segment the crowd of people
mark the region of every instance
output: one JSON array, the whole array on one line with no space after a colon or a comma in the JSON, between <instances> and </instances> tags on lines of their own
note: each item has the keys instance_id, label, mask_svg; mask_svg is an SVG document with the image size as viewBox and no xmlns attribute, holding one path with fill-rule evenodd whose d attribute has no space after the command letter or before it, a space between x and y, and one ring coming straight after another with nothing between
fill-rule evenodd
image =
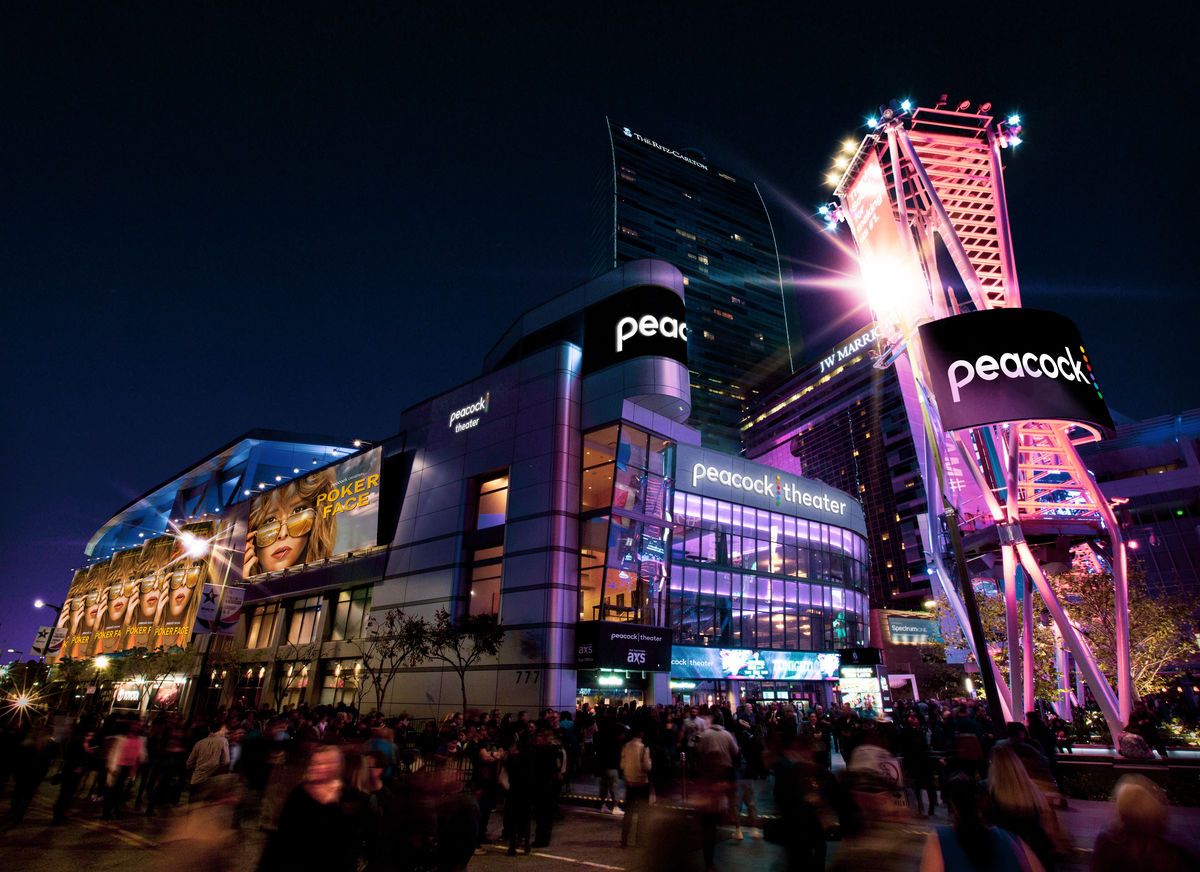
<instances>
[{"instance_id":1,"label":"crowd of people","mask_svg":"<svg viewBox=\"0 0 1200 872\"><path fill-rule=\"evenodd\" d=\"M9 821L20 823L39 785L48 778L56 788L52 823L61 825L81 803L96 802L104 819L177 809L164 850L177 852L180 865L226 869L238 827L257 826L269 833L258 868L263 872L291 872L299 865L335 872L461 870L491 842L512 856L551 845L563 793L575 782L595 783L601 812L621 818L619 846L638 848L648 866L671 870L681 857L680 843L695 839L706 869L714 869L719 838L767 838L783 845L788 869L901 868L906 857L924 871L1000 868L983 857L1007 857L1005 867L1052 872L1071 847L1056 814L1067 803L1058 790L1058 754L1072 751L1067 724L1031 711L1022 723L994 724L983 706L959 701L898 702L890 719L843 707L829 710L779 702L700 706L581 705L573 711L453 713L439 722L359 713L348 706L220 712L209 722L188 724L171 712L145 719L124 716L0 732L0 790L12 782ZM1147 809L1162 801L1152 784L1128 785L1126 822L1110 833L1106 861L1123 849L1154 853L1159 872L1195 862L1168 844ZM936 830L923 845L915 841L912 814L931 815L945 804L953 824ZM775 814L760 820L756 798L771 792ZM666 797L676 814L653 806ZM834 753L846 761L835 776ZM1141 837L1156 832L1152 847Z\"/></svg>"}]
</instances>

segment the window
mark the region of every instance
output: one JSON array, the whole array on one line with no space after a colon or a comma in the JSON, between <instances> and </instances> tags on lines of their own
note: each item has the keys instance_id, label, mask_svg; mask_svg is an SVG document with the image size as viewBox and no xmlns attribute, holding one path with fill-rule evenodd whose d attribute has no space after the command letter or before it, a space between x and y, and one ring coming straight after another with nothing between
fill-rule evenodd
<instances>
[{"instance_id":1,"label":"window","mask_svg":"<svg viewBox=\"0 0 1200 872\"><path fill-rule=\"evenodd\" d=\"M473 554L470 572L470 581L468 611L470 615L483 614L498 615L502 577L503 545L475 550Z\"/></svg>"},{"instance_id":2,"label":"window","mask_svg":"<svg viewBox=\"0 0 1200 872\"><path fill-rule=\"evenodd\" d=\"M291 604L287 634L287 643L293 645L301 645L310 643L314 641L321 607L321 597L311 597L297 600Z\"/></svg>"},{"instance_id":3,"label":"window","mask_svg":"<svg viewBox=\"0 0 1200 872\"><path fill-rule=\"evenodd\" d=\"M476 529L480 530L503 525L506 519L507 499L507 494L509 483L508 472L501 475L481 481L478 493Z\"/></svg>"},{"instance_id":4,"label":"window","mask_svg":"<svg viewBox=\"0 0 1200 872\"><path fill-rule=\"evenodd\" d=\"M256 606L250 615L245 648L250 649L269 647L272 643L279 614L279 602Z\"/></svg>"},{"instance_id":5,"label":"window","mask_svg":"<svg viewBox=\"0 0 1200 872\"><path fill-rule=\"evenodd\" d=\"M369 612L372 586L365 586L349 590L340 591L337 596L331 640L360 639L364 634L364 629Z\"/></svg>"},{"instance_id":6,"label":"window","mask_svg":"<svg viewBox=\"0 0 1200 872\"><path fill-rule=\"evenodd\" d=\"M322 686L319 705L334 705L341 703L351 706L355 704L362 666L360 661L352 659L326 662L323 666Z\"/></svg>"}]
</instances>

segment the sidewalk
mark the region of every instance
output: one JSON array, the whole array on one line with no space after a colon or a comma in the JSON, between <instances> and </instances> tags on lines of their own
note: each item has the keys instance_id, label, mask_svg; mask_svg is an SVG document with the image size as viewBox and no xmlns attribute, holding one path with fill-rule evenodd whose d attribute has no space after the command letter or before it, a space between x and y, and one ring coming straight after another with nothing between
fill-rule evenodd
<instances>
[{"instance_id":1,"label":"sidewalk","mask_svg":"<svg viewBox=\"0 0 1200 872\"><path fill-rule=\"evenodd\" d=\"M1075 848L1075 855L1060 866L1059 870L1086 870L1090 865L1091 851L1098 834L1112 823L1114 812L1109 802L1069 799L1070 808L1057 812L1061 825L1070 835ZM1200 857L1200 808L1173 806L1170 811L1169 836ZM563 796L563 801L584 808L597 809L599 805L596 777L582 774L573 779ZM773 818L777 812L773 794L773 776L753 781L759 817ZM946 807L940 804L932 817L912 816L912 829L926 832L950 822ZM683 807L682 783L678 781L670 795L658 797L658 802L667 807ZM1075 754L1097 758L1113 756L1110 749L1077 748ZM1200 752L1171 752L1171 759L1188 759L1189 764L1200 758ZM833 757L833 772L839 773L846 768L840 754L835 753ZM830 843L831 852L836 850L836 843Z\"/></svg>"}]
</instances>

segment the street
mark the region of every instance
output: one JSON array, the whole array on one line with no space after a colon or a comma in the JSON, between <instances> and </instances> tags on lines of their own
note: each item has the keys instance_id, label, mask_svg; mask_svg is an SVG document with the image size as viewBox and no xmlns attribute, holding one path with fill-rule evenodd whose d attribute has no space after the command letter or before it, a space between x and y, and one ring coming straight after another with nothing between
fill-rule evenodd
<instances>
[{"instance_id":1,"label":"street","mask_svg":"<svg viewBox=\"0 0 1200 872\"><path fill-rule=\"evenodd\" d=\"M166 859L164 845L169 839L175 816L149 818L133 812L118 821L100 821L100 804L78 799L68 823L58 827L49 825L54 787L44 784L23 822L14 826L6 822L0 832L0 867L7 872L67 872L85 865L90 872L121 872L145 866L148 852ZM525 855L506 856L506 846L490 845L470 862L470 869L480 872L560 870L607 870L617 872L645 867L640 850L619 848L621 818L598 812L588 805L563 804L563 818L556 823L550 846ZM1095 836L1110 820L1111 810L1107 803L1072 800L1072 809L1059 813L1063 826L1072 834L1077 850L1074 857L1059 866L1060 870L1087 869ZM725 827L716 854L716 868L725 872L782 869L782 848L753 837L735 842ZM240 832L229 867L232 872L254 872L268 835L249 822ZM1172 808L1171 831L1194 845L1195 833L1200 831L1200 808ZM671 853L684 862L683 868L701 868L698 839L683 835L670 846ZM943 806L934 818L914 818L910 826L915 834L948 822ZM498 832L499 818L494 816L491 834ZM837 850L837 842L829 844L831 859ZM915 869L919 858L914 855L910 868Z\"/></svg>"}]
</instances>

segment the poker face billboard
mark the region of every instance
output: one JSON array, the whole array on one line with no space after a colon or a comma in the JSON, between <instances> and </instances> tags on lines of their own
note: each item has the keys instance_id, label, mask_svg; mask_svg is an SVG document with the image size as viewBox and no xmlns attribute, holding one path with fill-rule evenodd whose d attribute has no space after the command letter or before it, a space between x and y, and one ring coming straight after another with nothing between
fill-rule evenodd
<instances>
[{"instance_id":1,"label":"poker face billboard","mask_svg":"<svg viewBox=\"0 0 1200 872\"><path fill-rule=\"evenodd\" d=\"M242 576L247 582L262 574L304 565L342 554L375 546L378 542L378 520L382 448L378 447L321 470L301 476L256 497L250 502L248 521L245 530Z\"/></svg>"},{"instance_id":2,"label":"poker face billboard","mask_svg":"<svg viewBox=\"0 0 1200 872\"><path fill-rule=\"evenodd\" d=\"M114 654L127 650L185 647L190 640L199 598L198 591L217 572L221 561L214 557L212 542L218 525L212 520L183 525L178 531L149 540L142 547L126 549L75 574L58 624L68 632L58 655L77 659Z\"/></svg>"},{"instance_id":3,"label":"poker face billboard","mask_svg":"<svg viewBox=\"0 0 1200 872\"><path fill-rule=\"evenodd\" d=\"M1001 422L1048 419L1088 424L1104 432L1115 428L1076 325L1065 317L1049 311L1020 308L1006 308L967 313L922 324L919 328L928 374L943 428L948 431Z\"/></svg>"}]
</instances>

